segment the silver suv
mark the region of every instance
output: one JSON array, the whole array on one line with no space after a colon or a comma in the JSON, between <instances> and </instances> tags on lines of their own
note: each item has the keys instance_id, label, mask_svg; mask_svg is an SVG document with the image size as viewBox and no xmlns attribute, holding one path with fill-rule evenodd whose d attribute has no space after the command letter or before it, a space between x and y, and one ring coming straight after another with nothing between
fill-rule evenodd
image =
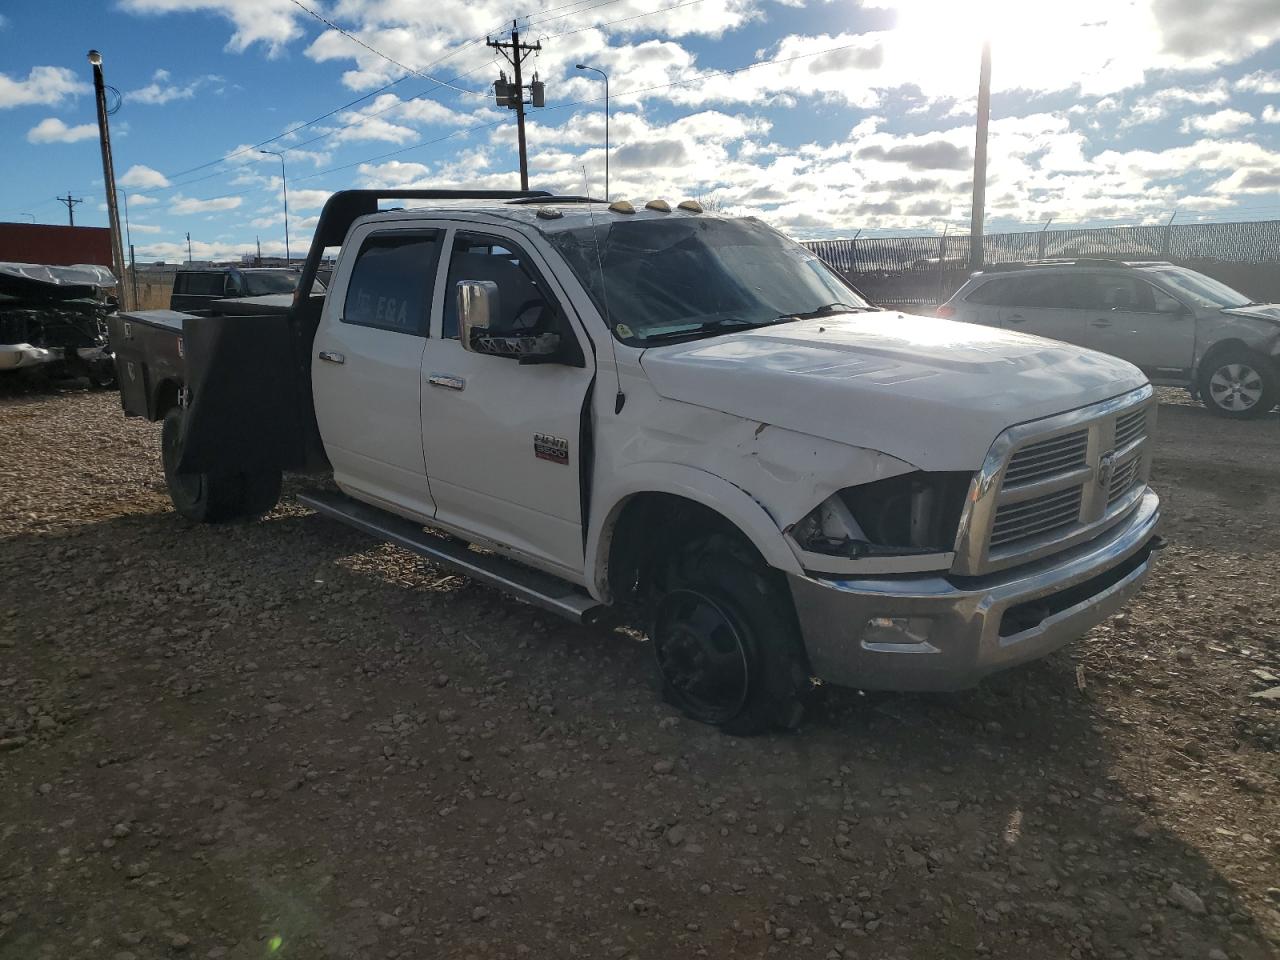
<instances>
[{"instance_id":1,"label":"silver suv","mask_svg":"<svg viewBox=\"0 0 1280 960\"><path fill-rule=\"evenodd\" d=\"M1171 263L1080 259L997 265L975 274L937 311L940 318L1018 330L1083 346L1125 359L1142 369L1153 383L1185 387L1211 411L1222 416L1242 419L1264 415L1280 402L1280 305L1257 303L1215 279Z\"/></svg>"}]
</instances>

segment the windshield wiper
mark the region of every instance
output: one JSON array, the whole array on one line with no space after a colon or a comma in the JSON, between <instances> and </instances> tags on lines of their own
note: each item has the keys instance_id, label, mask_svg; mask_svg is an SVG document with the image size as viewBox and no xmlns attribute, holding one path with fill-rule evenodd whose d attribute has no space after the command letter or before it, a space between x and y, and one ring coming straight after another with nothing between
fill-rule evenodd
<instances>
[{"instance_id":1,"label":"windshield wiper","mask_svg":"<svg viewBox=\"0 0 1280 960\"><path fill-rule=\"evenodd\" d=\"M795 319L804 320L844 313L849 313L871 311L876 308L868 306L857 306L841 302L834 302L822 306L810 311L794 313L787 315L786 319Z\"/></svg>"},{"instance_id":2,"label":"windshield wiper","mask_svg":"<svg viewBox=\"0 0 1280 960\"><path fill-rule=\"evenodd\" d=\"M719 318L693 326L665 330L645 335L643 339L645 343L696 336L705 333L717 333L729 330L743 330L772 325L779 322L789 321L796 318L788 316L762 321L750 321L735 317Z\"/></svg>"}]
</instances>

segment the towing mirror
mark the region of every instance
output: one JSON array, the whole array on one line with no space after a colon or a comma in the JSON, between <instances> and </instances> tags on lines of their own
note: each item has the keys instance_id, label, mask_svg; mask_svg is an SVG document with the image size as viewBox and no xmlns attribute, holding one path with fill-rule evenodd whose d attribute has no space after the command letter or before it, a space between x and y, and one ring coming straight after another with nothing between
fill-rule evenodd
<instances>
[{"instance_id":1,"label":"towing mirror","mask_svg":"<svg viewBox=\"0 0 1280 960\"><path fill-rule=\"evenodd\" d=\"M465 350L474 351L473 341L475 334L484 334L490 327L493 319L499 315L499 293L497 284L491 281L475 281L466 280L458 282L456 287L457 303L461 342Z\"/></svg>"}]
</instances>

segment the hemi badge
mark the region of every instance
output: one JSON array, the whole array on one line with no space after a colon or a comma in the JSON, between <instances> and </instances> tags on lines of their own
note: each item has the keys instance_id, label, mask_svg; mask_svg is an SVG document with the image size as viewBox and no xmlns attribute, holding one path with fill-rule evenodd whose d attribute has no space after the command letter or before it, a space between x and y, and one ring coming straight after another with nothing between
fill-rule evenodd
<instances>
[{"instance_id":1,"label":"hemi badge","mask_svg":"<svg viewBox=\"0 0 1280 960\"><path fill-rule=\"evenodd\" d=\"M537 433L534 437L535 457L562 465L569 465L569 444L567 440L547 434Z\"/></svg>"}]
</instances>

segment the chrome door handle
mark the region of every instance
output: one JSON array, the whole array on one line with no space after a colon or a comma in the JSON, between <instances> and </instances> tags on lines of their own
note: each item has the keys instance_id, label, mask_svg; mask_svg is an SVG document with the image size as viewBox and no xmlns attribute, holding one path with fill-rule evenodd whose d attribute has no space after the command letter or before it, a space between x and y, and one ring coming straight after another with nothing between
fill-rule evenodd
<instances>
[{"instance_id":1,"label":"chrome door handle","mask_svg":"<svg viewBox=\"0 0 1280 960\"><path fill-rule=\"evenodd\" d=\"M336 364L341 364L345 363L345 359L344 354L327 351L319 351L318 358L323 361Z\"/></svg>"},{"instance_id":2,"label":"chrome door handle","mask_svg":"<svg viewBox=\"0 0 1280 960\"><path fill-rule=\"evenodd\" d=\"M465 389L466 380L462 378L443 374L431 374L428 378L428 382L432 385L454 390L461 391Z\"/></svg>"},{"instance_id":3,"label":"chrome door handle","mask_svg":"<svg viewBox=\"0 0 1280 960\"><path fill-rule=\"evenodd\" d=\"M1111 321L1100 318L1091 322L1091 326L1101 328L1109 327L1113 324Z\"/></svg>"}]
</instances>

